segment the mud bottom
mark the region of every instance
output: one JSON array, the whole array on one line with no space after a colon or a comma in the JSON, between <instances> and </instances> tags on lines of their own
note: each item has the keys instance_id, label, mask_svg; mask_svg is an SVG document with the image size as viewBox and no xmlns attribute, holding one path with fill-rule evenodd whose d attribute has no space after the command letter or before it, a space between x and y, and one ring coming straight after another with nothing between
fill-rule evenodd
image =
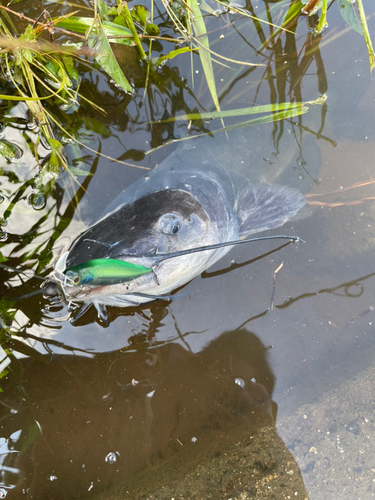
<instances>
[{"instance_id":1,"label":"mud bottom","mask_svg":"<svg viewBox=\"0 0 375 500\"><path fill-rule=\"evenodd\" d=\"M165 500L178 499L191 500L227 499L238 500L267 498L272 499L288 499L295 498L307 500L308 497L300 471L293 457L273 427L267 427L250 434L243 433L242 438L217 451L210 449L202 452L200 456L178 457L159 466L150 466L134 477L131 483L124 487L102 494L99 498L107 500L132 499Z\"/></svg>"}]
</instances>

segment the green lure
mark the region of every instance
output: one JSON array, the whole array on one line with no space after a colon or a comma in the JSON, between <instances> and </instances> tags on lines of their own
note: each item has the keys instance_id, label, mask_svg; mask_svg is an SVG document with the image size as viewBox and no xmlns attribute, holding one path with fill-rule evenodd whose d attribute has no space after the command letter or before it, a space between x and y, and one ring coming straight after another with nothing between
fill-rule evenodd
<instances>
[{"instance_id":1,"label":"green lure","mask_svg":"<svg viewBox=\"0 0 375 500\"><path fill-rule=\"evenodd\" d=\"M66 277L73 282L75 286L88 284L94 286L105 286L127 282L145 274L152 272L152 268L147 268L143 266L129 263L121 260L113 259L94 259L78 265L68 268L65 272Z\"/></svg>"}]
</instances>

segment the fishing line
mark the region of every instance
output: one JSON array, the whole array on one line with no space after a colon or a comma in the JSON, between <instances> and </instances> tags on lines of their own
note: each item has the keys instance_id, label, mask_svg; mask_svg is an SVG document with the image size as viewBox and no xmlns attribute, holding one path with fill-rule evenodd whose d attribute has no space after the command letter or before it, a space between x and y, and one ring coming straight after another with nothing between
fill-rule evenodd
<instances>
[{"instance_id":1,"label":"fishing line","mask_svg":"<svg viewBox=\"0 0 375 500\"><path fill-rule=\"evenodd\" d=\"M297 236L281 235L272 235L270 236L265 236L242 240L236 240L228 242L220 243L173 252L166 254L146 254L142 255L132 254L121 254L121 257L144 258L153 258L157 263L168 259L193 253L196 253L208 250L212 250L224 247L238 245L246 243L266 240L281 239L287 239L296 243L300 242L305 243L305 241ZM90 241L104 246L110 249L121 242L118 242L111 244L97 240L90 239L86 239L83 241Z\"/></svg>"},{"instance_id":2,"label":"fishing line","mask_svg":"<svg viewBox=\"0 0 375 500\"><path fill-rule=\"evenodd\" d=\"M212 250L224 247L238 245L246 243L266 240L279 239L286 239L294 241L295 243L300 242L305 243L305 241L300 238L296 236L276 235L268 236L253 238L252 239L238 240L228 242L220 243L179 251L173 252L168 254L146 255L142 256L142 257L155 259L158 263L168 259L193 253L196 253L208 250ZM126 254L123 256L133 256L130 254Z\"/></svg>"}]
</instances>

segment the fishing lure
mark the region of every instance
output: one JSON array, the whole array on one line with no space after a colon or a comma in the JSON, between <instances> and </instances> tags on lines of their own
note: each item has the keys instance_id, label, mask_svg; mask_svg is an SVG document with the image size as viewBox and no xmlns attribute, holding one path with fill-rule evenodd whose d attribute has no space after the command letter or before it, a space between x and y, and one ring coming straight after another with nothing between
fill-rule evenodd
<instances>
[{"instance_id":1,"label":"fishing lure","mask_svg":"<svg viewBox=\"0 0 375 500\"><path fill-rule=\"evenodd\" d=\"M96 259L68 268L64 273L67 278L66 284L72 286L86 285L95 286L105 286L127 282L153 271L152 268L148 268L143 266L129 263L122 260L105 258L100 259Z\"/></svg>"}]
</instances>

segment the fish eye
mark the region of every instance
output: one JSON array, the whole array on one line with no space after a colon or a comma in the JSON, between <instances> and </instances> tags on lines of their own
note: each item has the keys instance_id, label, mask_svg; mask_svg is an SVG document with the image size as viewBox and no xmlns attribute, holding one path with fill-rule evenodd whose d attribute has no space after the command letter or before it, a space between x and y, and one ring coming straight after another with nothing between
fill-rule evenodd
<instances>
[{"instance_id":1,"label":"fish eye","mask_svg":"<svg viewBox=\"0 0 375 500\"><path fill-rule=\"evenodd\" d=\"M173 214L164 214L159 220L159 226L162 232L167 235L176 234L180 229L182 224L178 216Z\"/></svg>"},{"instance_id":2,"label":"fish eye","mask_svg":"<svg viewBox=\"0 0 375 500\"><path fill-rule=\"evenodd\" d=\"M77 277L74 277L73 281L75 285L78 285L81 281L81 277L79 276L75 276Z\"/></svg>"}]
</instances>

